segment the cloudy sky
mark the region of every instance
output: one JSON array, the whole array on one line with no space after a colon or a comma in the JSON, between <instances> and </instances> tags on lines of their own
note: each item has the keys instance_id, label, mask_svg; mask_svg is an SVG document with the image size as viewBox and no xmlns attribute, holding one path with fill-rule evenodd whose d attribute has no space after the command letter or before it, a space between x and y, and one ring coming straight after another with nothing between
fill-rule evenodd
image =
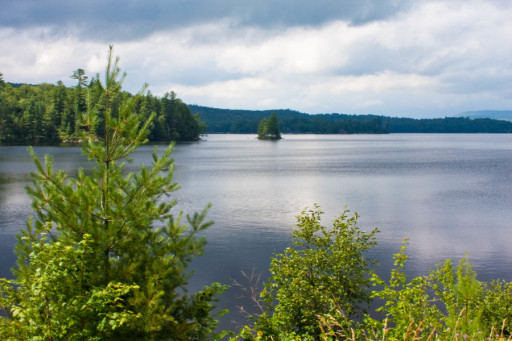
<instances>
[{"instance_id":1,"label":"cloudy sky","mask_svg":"<svg viewBox=\"0 0 512 341\"><path fill-rule=\"evenodd\" d=\"M8 82L54 83L61 79L67 86L74 83L69 77L76 68L83 68L89 76L103 73L109 43L113 44L117 55L121 58L121 69L128 73L123 89L136 93L146 81L155 96L174 90L186 103L233 109L293 109L308 113L329 113L374 114L415 117L444 117L472 110L512 110L512 0L160 0L0 0L0 71Z\"/></svg>"}]
</instances>

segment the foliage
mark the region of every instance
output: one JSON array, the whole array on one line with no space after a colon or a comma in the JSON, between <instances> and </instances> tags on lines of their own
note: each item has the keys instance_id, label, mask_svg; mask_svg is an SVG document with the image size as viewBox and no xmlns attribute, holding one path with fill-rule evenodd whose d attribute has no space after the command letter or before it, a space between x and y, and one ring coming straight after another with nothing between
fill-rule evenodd
<instances>
[{"instance_id":1,"label":"foliage","mask_svg":"<svg viewBox=\"0 0 512 341\"><path fill-rule=\"evenodd\" d=\"M287 248L284 253L273 257L270 268L271 276L260 296L265 307L260 315L250 317L255 320L253 326L245 326L230 340L390 340L489 340L493 341L512 340L512 283L495 281L488 285L477 280L467 255L454 267L450 259L439 265L430 274L410 279L406 277L407 239L403 243L402 248L394 257L395 263L387 282L370 270L371 260L364 257L364 252L375 245L374 230L369 233L360 232L356 226L357 215L348 219L346 210L334 221L332 230L320 225L321 212L316 206L315 210L305 211L298 217L297 229L293 230L293 248ZM370 298L380 305L376 310L384 317L378 319L371 313L365 313L363 321L355 313L367 303ZM374 290L367 290L370 282Z\"/></svg>"},{"instance_id":2,"label":"foliage","mask_svg":"<svg viewBox=\"0 0 512 341\"><path fill-rule=\"evenodd\" d=\"M377 320L367 315L362 329L366 340L461 340L465 339L478 340L504 340L511 335L508 328L511 324L504 323L510 316L510 285L502 282L495 282L490 289L478 281L467 256L454 268L449 259L426 276L420 276L407 281L405 274L405 264L407 257L405 253L407 240L403 245L399 253L395 255L395 268L391 270L391 276L388 283L374 274L373 278L374 285L381 288L372 291L372 296L380 299L384 303L378 310L386 315L383 321Z\"/></svg>"},{"instance_id":3,"label":"foliage","mask_svg":"<svg viewBox=\"0 0 512 341\"><path fill-rule=\"evenodd\" d=\"M372 280L375 286L381 287L381 290L376 290L372 291L372 296L381 300L385 304L376 310L385 314L386 318L384 321L377 321L368 316L365 321L372 331L380 331L385 330L387 335L392 338L400 338L405 330L420 330L428 335L434 330L440 327L439 322L442 316L438 308L433 304L428 290L429 284L427 279L423 277L417 277L408 282L405 273L405 264L408 257L405 253L406 245L406 240L399 253L394 256L395 262L395 268L391 269L390 281L387 283L374 273ZM387 324L392 324L394 328L386 328Z\"/></svg>"},{"instance_id":4,"label":"foliage","mask_svg":"<svg viewBox=\"0 0 512 341\"><path fill-rule=\"evenodd\" d=\"M364 309L364 304L369 303L370 267L375 261L365 256L365 252L374 247L377 228L370 232L361 231L357 226L357 214L349 218L346 210L334 220L331 228L322 226L320 221L323 213L318 206L311 210L305 210L297 218L297 227L292 233L294 247L286 249L284 253L273 257L270 269L271 277L266 284L261 296L267 311L256 318L254 332L275 340L289 340L292 336L298 339L318 339L321 333L318 322L318 316L332 315L338 318L345 315L354 317Z\"/></svg>"},{"instance_id":5,"label":"foliage","mask_svg":"<svg viewBox=\"0 0 512 341\"><path fill-rule=\"evenodd\" d=\"M16 339L67 340L77 340L85 338L92 340L110 339L119 327L133 325L141 316L127 309L125 299L139 287L112 281L104 287L90 287L86 285L95 274L93 242L90 235L84 234L83 239L74 246L64 244L58 241L48 242L48 231L41 229L35 233L29 228L22 240L32 251L27 259L29 264L25 271L26 275L19 275L17 281L2 280L0 306L9 313L10 321L4 320L0 330L0 337L4 340Z\"/></svg>"},{"instance_id":6,"label":"foliage","mask_svg":"<svg viewBox=\"0 0 512 341\"><path fill-rule=\"evenodd\" d=\"M33 187L28 188L37 217L20 236L17 248L18 260L14 281L2 281L1 304L9 316L2 319L1 330L6 337L43 340L78 339L85 337L92 339L195 340L203 340L212 335L216 325L212 312L216 298L225 288L215 283L198 292L189 294L186 285L191 274L187 269L192 259L201 254L206 241L197 234L212 225L205 218L209 207L186 218L188 224L182 223L182 213L172 214L176 201L168 198L179 187L172 179L173 172L172 143L159 156L156 146L153 152L153 164L149 167L140 166L139 172L129 172L124 169L130 153L146 140L154 114L137 113L135 108L143 96L144 88L136 96L125 96L121 91L121 83L124 77L110 51L104 83L97 80L87 93L88 109L76 120L83 142L82 151L95 165L91 173L85 173L81 168L75 178L70 178L62 171L54 171L50 156L42 163L30 148L38 170L33 176ZM98 126L102 126L103 138L97 136ZM89 99L97 95L102 101L94 102Z\"/></svg>"},{"instance_id":7,"label":"foliage","mask_svg":"<svg viewBox=\"0 0 512 341\"><path fill-rule=\"evenodd\" d=\"M232 133L255 134L258 132L258 126L262 119L268 119L269 116L274 113L279 117L279 123L280 131L286 133L338 134L352 134L369 133L376 134L389 133L384 123L381 116L369 115L320 114L312 115L307 114L288 109L284 110L272 110L262 111L242 110L220 109L194 105L189 105L192 111L200 113L202 119L207 125L207 133Z\"/></svg>"},{"instance_id":8,"label":"foliage","mask_svg":"<svg viewBox=\"0 0 512 341\"><path fill-rule=\"evenodd\" d=\"M466 335L472 335L478 331L482 331L484 326L480 322L480 314L479 303L483 296L482 284L476 278L476 274L472 269L467 253L466 258L461 260L456 269L453 269L450 260L445 261L444 266L438 266L436 270L431 273L432 286L439 299L444 305L447 314L444 320L446 327L451 330L457 329Z\"/></svg>"},{"instance_id":9,"label":"foliage","mask_svg":"<svg viewBox=\"0 0 512 341\"><path fill-rule=\"evenodd\" d=\"M386 117L384 120L385 124L388 125L390 133L512 133L512 122L505 121L494 119L483 118L471 119L467 117L450 117L430 119L418 119L406 118Z\"/></svg>"},{"instance_id":10,"label":"foliage","mask_svg":"<svg viewBox=\"0 0 512 341\"><path fill-rule=\"evenodd\" d=\"M375 134L398 133L512 133L512 122L494 119L472 119L465 117L451 117L431 119L420 119L391 117L376 115L354 115L333 113L329 114L308 114L288 109L280 110L269 110L263 111L220 109L194 105L189 105L192 111L200 113L202 119L208 126L207 133L234 133L257 134L259 122L274 112L279 116L279 124L281 132L285 133L304 134Z\"/></svg>"},{"instance_id":11,"label":"foliage","mask_svg":"<svg viewBox=\"0 0 512 341\"><path fill-rule=\"evenodd\" d=\"M485 286L484 296L479 306L481 323L488 328L489 326L493 326L498 329L501 327L501 330L507 335L512 335L512 282L508 282L496 280Z\"/></svg>"},{"instance_id":12,"label":"foliage","mask_svg":"<svg viewBox=\"0 0 512 341\"><path fill-rule=\"evenodd\" d=\"M0 80L0 143L6 143L29 144L33 145L45 143L76 142L80 140L81 136L79 123L80 117L86 113L88 105L96 108L98 123L96 130L98 137L103 137L105 96L98 84L98 76L89 79L83 69L76 69L70 77L77 81L76 86L67 88L61 80L55 85L49 84L31 85L25 84L15 87ZM152 141L165 141L196 140L206 129L204 123L200 121L198 114L193 115L188 106L184 103L173 92L165 94L162 98L153 97L150 93L134 95L126 92L120 92L115 98L111 98L110 109L114 118L118 115L120 103L136 96L140 97L133 109L135 113L143 115L145 120L149 120L151 113L157 113L149 128L148 138Z\"/></svg>"},{"instance_id":13,"label":"foliage","mask_svg":"<svg viewBox=\"0 0 512 341\"><path fill-rule=\"evenodd\" d=\"M262 119L258 127L258 139L271 140L276 140L281 139L281 135L278 122L277 115L273 112L268 119Z\"/></svg>"}]
</instances>

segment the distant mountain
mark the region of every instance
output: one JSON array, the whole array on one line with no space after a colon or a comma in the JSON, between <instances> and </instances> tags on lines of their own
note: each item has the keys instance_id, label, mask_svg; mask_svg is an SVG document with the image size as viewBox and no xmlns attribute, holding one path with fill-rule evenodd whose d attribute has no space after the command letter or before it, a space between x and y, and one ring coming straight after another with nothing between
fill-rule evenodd
<instances>
[{"instance_id":1,"label":"distant mountain","mask_svg":"<svg viewBox=\"0 0 512 341\"><path fill-rule=\"evenodd\" d=\"M507 111L489 110L482 110L478 111L470 111L461 113L456 116L461 117L468 117L472 119L483 118L487 118L499 120L512 121L512 110Z\"/></svg>"}]
</instances>

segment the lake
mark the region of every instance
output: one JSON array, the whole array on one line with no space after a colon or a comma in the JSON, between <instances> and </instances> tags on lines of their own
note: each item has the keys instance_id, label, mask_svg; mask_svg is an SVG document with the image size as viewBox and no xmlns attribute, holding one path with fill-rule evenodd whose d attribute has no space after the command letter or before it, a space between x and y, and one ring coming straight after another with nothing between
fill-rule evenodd
<instances>
[{"instance_id":1,"label":"lake","mask_svg":"<svg viewBox=\"0 0 512 341\"><path fill-rule=\"evenodd\" d=\"M175 160L175 179L182 187L174 196L179 201L178 208L187 213L202 209L210 201L213 205L208 217L216 222L205 234L208 241L205 254L193 261L194 276L189 286L194 290L212 282L231 283L233 279L241 281L241 271L250 272L254 269L265 278L272 253L281 253L290 243L289 233L300 211L317 203L325 210L324 224L328 225L345 207L360 214L359 225L363 230L379 227L378 244L371 254L381 262L378 273L385 276L392 266L392 255L398 251L403 238L409 238L408 274L412 276L427 274L438 263L450 258L456 262L468 252L480 280L503 279L512 281L512 134L391 134L387 135L285 135L281 141L258 141L254 135L210 135L197 142L177 144L173 156ZM30 184L29 172L35 169L25 147L2 146L0 151L0 276L11 277L9 269L15 262L13 251L16 233L24 227L32 207L23 187ZM78 167L88 168L88 164L77 147L35 147L37 155L50 154L55 157L54 168L60 168L74 174ZM233 286L222 297L220 305L234 311L224 319L223 326L228 326L229 319L238 319L235 306L248 303L238 297L242 292ZM134 153L133 170L141 163L150 164L152 146L143 146Z\"/></svg>"}]
</instances>

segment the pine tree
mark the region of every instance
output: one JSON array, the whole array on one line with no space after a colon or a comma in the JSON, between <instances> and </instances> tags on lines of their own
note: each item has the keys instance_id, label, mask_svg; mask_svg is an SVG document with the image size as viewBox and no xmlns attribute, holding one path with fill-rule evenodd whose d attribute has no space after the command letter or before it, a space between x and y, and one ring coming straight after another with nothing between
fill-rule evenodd
<instances>
[{"instance_id":1,"label":"pine tree","mask_svg":"<svg viewBox=\"0 0 512 341\"><path fill-rule=\"evenodd\" d=\"M85 96L85 88L84 88L87 84L87 77L84 70L80 68L72 72L74 73L69 77L78 81L73 95L74 99L73 100L74 102L73 109L70 113L66 128L67 129L67 133L72 135L78 133L78 128L76 124L81 115L86 111L87 107Z\"/></svg>"},{"instance_id":2,"label":"pine tree","mask_svg":"<svg viewBox=\"0 0 512 341\"><path fill-rule=\"evenodd\" d=\"M272 113L269 119L262 119L258 127L258 139L275 140L281 139L281 135L278 123L277 115L274 113Z\"/></svg>"},{"instance_id":3,"label":"pine tree","mask_svg":"<svg viewBox=\"0 0 512 341\"><path fill-rule=\"evenodd\" d=\"M205 219L209 207L186 217L187 223L182 223L182 213L172 214L176 201L168 197L179 187L173 180L172 144L159 156L155 146L152 167L140 166L139 172L128 172L124 169L130 153L147 140L149 126L154 114L148 119L142 114L134 114L134 107L145 91L146 86L136 95L121 102L116 115L112 112L112 103L121 97L121 85L125 75L121 75L117 58L113 59L111 46L104 83L98 81L93 84L103 97L102 106L105 136L101 140L95 133L98 123L98 108L89 103L88 109L78 120L84 142L82 151L95 165L91 173L80 169L76 177L71 178L61 171L53 171L50 156L42 163L30 148L38 170L33 176L33 186L27 189L38 217L20 234L17 249L19 258L14 281L1 280L0 305L7 312L8 318L1 318L0 337L42 338L50 340L71 339L126 340L204 340L212 334L216 324L212 314L216 297L224 288L217 283L189 295L186 286L191 274L187 269L191 260L202 253L206 241L197 234L213 224Z\"/></svg>"}]
</instances>

